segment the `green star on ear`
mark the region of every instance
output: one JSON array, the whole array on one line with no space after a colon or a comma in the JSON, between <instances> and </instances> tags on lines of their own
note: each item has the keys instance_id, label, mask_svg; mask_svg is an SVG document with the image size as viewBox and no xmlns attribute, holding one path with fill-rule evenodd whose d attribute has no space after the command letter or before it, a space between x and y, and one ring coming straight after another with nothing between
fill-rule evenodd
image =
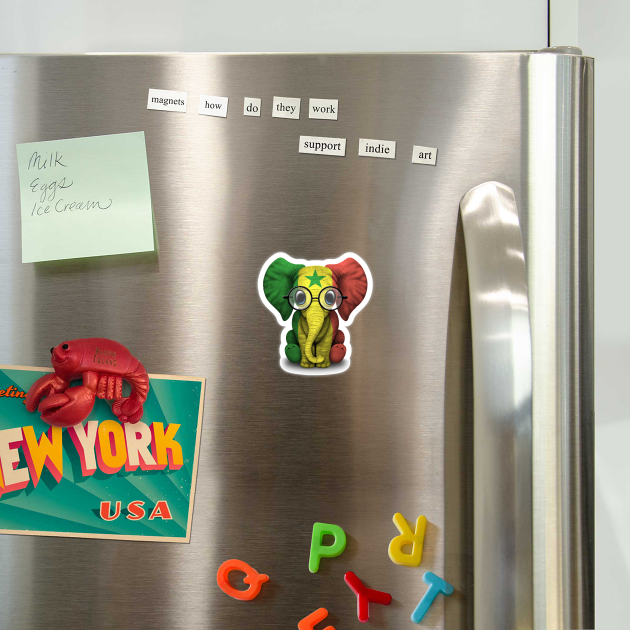
<instances>
[{"instance_id":1,"label":"green star on ear","mask_svg":"<svg viewBox=\"0 0 630 630\"><path fill-rule=\"evenodd\" d=\"M321 282L321 280L325 278L326 276L324 275L320 276L318 275L316 270L314 270L313 275L309 276L305 276L310 282L310 286L318 286L322 287Z\"/></svg>"}]
</instances>

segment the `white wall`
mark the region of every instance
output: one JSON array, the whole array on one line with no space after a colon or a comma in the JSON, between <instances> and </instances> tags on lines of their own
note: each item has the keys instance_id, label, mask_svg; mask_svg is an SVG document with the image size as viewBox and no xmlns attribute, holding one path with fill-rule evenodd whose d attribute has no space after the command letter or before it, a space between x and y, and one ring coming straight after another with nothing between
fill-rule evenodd
<instances>
[{"instance_id":1,"label":"white wall","mask_svg":"<svg viewBox=\"0 0 630 630\"><path fill-rule=\"evenodd\" d=\"M627 277L630 224L630 205L623 187L628 180L630 165L626 149L630 144L630 48L627 42L630 34L630 3L626 0L579 0L578 41L584 53L595 57L595 384L596 442L596 627L604 629L630 627L630 443L630 291Z\"/></svg>"},{"instance_id":2,"label":"white wall","mask_svg":"<svg viewBox=\"0 0 630 630\"><path fill-rule=\"evenodd\" d=\"M547 0L328 0L127 0L0 0L0 52L12 52L197 51L288 51L302 52L536 49L547 46Z\"/></svg>"}]
</instances>

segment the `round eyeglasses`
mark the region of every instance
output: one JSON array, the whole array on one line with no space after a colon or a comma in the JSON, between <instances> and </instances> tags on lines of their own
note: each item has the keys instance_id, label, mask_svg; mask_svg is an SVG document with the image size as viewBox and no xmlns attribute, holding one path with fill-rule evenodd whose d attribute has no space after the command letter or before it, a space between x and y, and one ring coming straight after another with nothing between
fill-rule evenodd
<instances>
[{"instance_id":1,"label":"round eyeglasses","mask_svg":"<svg viewBox=\"0 0 630 630\"><path fill-rule=\"evenodd\" d=\"M292 288L288 295L282 297L289 301L289 305L295 310L302 311L306 310L312 303L313 297L309 289L305 287L297 286ZM319 303L322 308L328 311L332 311L337 309L341 306L343 299L347 299L347 296L343 296L337 287L324 287L320 292L317 298Z\"/></svg>"}]
</instances>

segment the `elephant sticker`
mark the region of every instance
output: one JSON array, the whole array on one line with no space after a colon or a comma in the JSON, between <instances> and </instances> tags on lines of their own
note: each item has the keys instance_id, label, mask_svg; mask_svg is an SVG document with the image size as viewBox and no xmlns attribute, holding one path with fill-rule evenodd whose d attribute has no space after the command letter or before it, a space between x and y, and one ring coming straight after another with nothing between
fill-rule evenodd
<instances>
[{"instance_id":1,"label":"elephant sticker","mask_svg":"<svg viewBox=\"0 0 630 630\"><path fill-rule=\"evenodd\" d=\"M343 372L349 368L352 351L346 326L350 325L359 311L367 305L372 292L372 277L368 267L361 257L352 253L347 253L334 260L316 261L299 260L281 252L270 257L263 266L259 275L258 286L260 298L284 328L281 336L280 355L280 366L287 372L305 375L324 375Z\"/></svg>"}]
</instances>

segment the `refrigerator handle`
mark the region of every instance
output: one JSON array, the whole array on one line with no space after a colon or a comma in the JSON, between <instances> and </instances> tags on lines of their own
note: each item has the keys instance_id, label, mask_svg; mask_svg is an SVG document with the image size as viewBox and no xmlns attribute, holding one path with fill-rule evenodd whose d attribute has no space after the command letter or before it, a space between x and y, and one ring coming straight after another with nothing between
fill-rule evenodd
<instances>
[{"instance_id":1,"label":"refrigerator handle","mask_svg":"<svg viewBox=\"0 0 630 630\"><path fill-rule=\"evenodd\" d=\"M507 630L515 628L531 628L533 623L532 486L532 352L525 258L518 212L513 191L506 185L496 182L486 182L468 191L460 203L469 281L472 329L474 412L474 627L483 630Z\"/></svg>"}]
</instances>

